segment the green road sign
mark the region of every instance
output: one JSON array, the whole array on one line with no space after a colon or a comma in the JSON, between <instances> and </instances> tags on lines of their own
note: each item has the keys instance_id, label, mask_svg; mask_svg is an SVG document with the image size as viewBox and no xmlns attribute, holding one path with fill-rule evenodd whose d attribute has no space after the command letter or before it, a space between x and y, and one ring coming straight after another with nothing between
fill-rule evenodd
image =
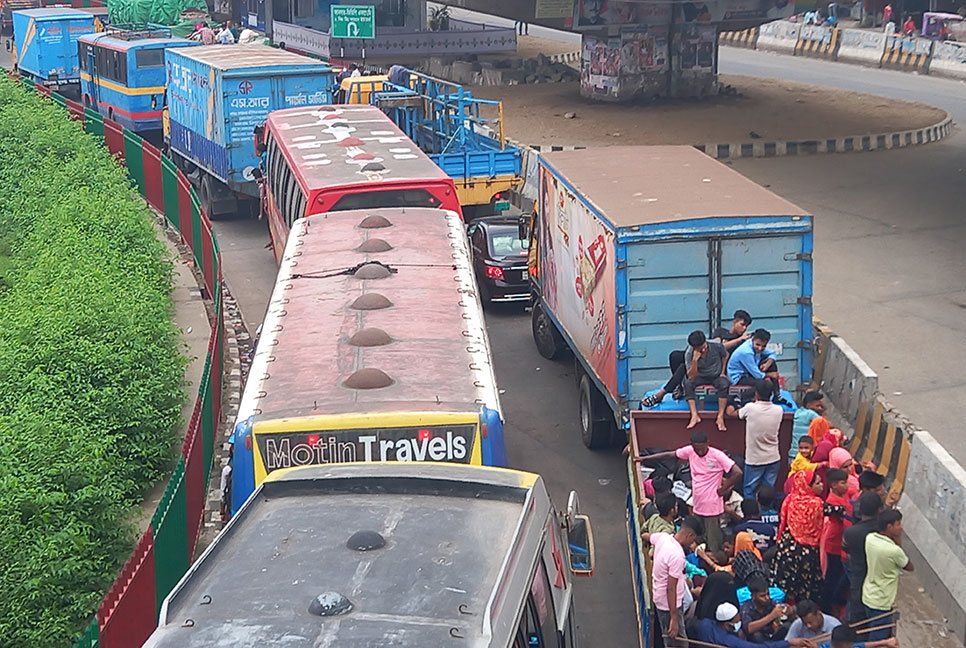
<instances>
[{"instance_id":1,"label":"green road sign","mask_svg":"<svg viewBox=\"0 0 966 648\"><path fill-rule=\"evenodd\" d=\"M330 37L335 38L362 39L375 39L375 7L363 5L331 5L330 9L331 22Z\"/></svg>"}]
</instances>

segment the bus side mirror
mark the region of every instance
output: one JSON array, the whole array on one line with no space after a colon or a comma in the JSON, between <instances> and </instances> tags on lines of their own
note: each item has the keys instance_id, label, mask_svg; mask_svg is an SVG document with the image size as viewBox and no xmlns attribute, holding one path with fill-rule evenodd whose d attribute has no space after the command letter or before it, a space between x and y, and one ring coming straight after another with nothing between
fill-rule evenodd
<instances>
[{"instance_id":1,"label":"bus side mirror","mask_svg":"<svg viewBox=\"0 0 966 648\"><path fill-rule=\"evenodd\" d=\"M568 539L570 558L570 567L572 574L580 576L593 576L595 565L595 548L591 523L587 515L575 515L572 523L568 530Z\"/></svg>"},{"instance_id":2,"label":"bus side mirror","mask_svg":"<svg viewBox=\"0 0 966 648\"><path fill-rule=\"evenodd\" d=\"M530 229L529 214L520 214L518 222L518 235L520 240L525 241L529 240Z\"/></svg>"}]
</instances>

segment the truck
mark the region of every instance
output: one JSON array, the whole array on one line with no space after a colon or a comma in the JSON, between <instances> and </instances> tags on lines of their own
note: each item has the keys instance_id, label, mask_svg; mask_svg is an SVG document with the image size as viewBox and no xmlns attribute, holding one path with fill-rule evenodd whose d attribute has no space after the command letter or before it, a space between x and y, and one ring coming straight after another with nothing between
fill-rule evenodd
<instances>
[{"instance_id":1,"label":"truck","mask_svg":"<svg viewBox=\"0 0 966 648\"><path fill-rule=\"evenodd\" d=\"M76 87L80 78L80 67L77 41L82 35L94 33L94 17L91 13L76 9L51 7L13 11L14 40L13 61L21 74L30 78L35 82L49 87L54 90Z\"/></svg>"},{"instance_id":2,"label":"truck","mask_svg":"<svg viewBox=\"0 0 966 648\"><path fill-rule=\"evenodd\" d=\"M811 378L812 216L690 146L640 146L544 153L538 160L539 196L530 219L521 220L521 238L530 238L529 271L531 279L532 331L537 350L549 360L573 352L578 386L578 421L585 446L599 449L616 439L628 443L626 519L641 648L652 646L649 557L639 535L643 525L644 483L653 469L645 466L646 456L656 449L673 449L687 444L687 404L667 396L655 407L640 409L638 403L670 379L669 352L684 349L691 330L709 331L731 320L735 309L751 312L755 326L767 329L785 386L782 395L789 403ZM716 431L708 415L698 426L707 426L710 443L739 459L744 453L745 421L727 418L727 432ZM784 406L778 441L783 467L787 462L794 406ZM698 393L701 410L718 404L713 391Z\"/></svg>"},{"instance_id":3,"label":"truck","mask_svg":"<svg viewBox=\"0 0 966 648\"><path fill-rule=\"evenodd\" d=\"M313 59L263 45L238 45L230 47L213 45L165 50L165 64L167 76L167 114L164 127L164 139L173 160L186 174L199 192L199 197L210 218L234 213L244 204L255 214L259 205L259 190L256 178L259 162L254 129L263 123L271 111L292 107L331 104L335 82L335 72L329 65Z\"/></svg>"},{"instance_id":4,"label":"truck","mask_svg":"<svg viewBox=\"0 0 966 648\"><path fill-rule=\"evenodd\" d=\"M158 626L144 648L209 648L215 646L455 646L501 648L521 646L577 646L572 576L593 574L595 544L589 518L579 513L576 494L572 492L565 512L555 510L542 477L521 471L475 466L397 463L393 464L347 464L287 469L269 477L162 601Z\"/></svg>"},{"instance_id":5,"label":"truck","mask_svg":"<svg viewBox=\"0 0 966 648\"><path fill-rule=\"evenodd\" d=\"M578 371L578 419L585 446L601 448L617 437L624 441L631 426L631 412L646 394L665 383L670 376L667 360L671 351L685 349L688 334L695 329L711 332L740 308L753 314L755 325L771 331L771 344L788 389L794 390L810 377L812 218L804 211L693 148L684 146L631 146L542 153L538 162L539 194L527 233L531 243L528 263L531 280L532 331L537 350L549 360L572 350ZM656 409L669 419L686 416L686 404L668 398Z\"/></svg>"}]
</instances>

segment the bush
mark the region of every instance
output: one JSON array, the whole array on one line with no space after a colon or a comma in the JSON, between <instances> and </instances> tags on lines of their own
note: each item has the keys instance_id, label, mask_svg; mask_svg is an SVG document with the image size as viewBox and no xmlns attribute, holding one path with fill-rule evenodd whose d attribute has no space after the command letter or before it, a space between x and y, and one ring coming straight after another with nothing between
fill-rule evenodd
<instances>
[{"instance_id":1,"label":"bush","mask_svg":"<svg viewBox=\"0 0 966 648\"><path fill-rule=\"evenodd\" d=\"M184 361L179 353L179 334L171 319L171 263L151 224L152 215L123 171L97 142L48 100L23 91L15 82L0 77L0 240L11 251L3 272L7 287L0 295L0 593L0 641L6 648L39 648L68 646L92 615L136 541L137 508L146 489L172 468L184 400Z\"/></svg>"}]
</instances>

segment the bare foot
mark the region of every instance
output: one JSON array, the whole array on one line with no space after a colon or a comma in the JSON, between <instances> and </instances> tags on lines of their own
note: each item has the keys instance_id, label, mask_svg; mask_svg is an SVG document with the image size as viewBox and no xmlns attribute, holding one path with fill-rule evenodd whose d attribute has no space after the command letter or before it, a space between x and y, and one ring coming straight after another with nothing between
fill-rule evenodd
<instances>
[{"instance_id":1,"label":"bare foot","mask_svg":"<svg viewBox=\"0 0 966 648\"><path fill-rule=\"evenodd\" d=\"M717 418L716 421L717 426L718 430L722 432L726 432L727 430L723 418Z\"/></svg>"},{"instance_id":2,"label":"bare foot","mask_svg":"<svg viewBox=\"0 0 966 648\"><path fill-rule=\"evenodd\" d=\"M692 415L689 423L685 429L690 429L694 428L697 424L701 422L700 416L696 414Z\"/></svg>"}]
</instances>

